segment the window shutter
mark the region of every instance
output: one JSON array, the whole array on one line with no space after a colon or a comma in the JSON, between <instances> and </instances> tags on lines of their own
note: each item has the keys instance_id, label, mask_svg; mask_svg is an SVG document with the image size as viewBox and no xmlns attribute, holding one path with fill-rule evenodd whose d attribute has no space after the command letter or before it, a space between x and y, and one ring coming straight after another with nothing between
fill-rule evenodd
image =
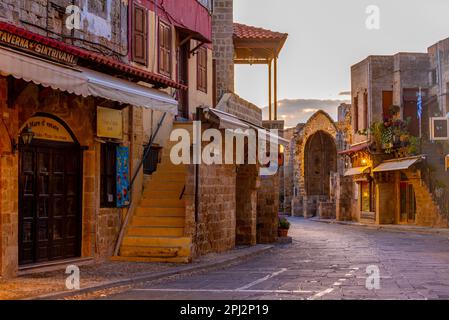
<instances>
[{"instance_id":1,"label":"window shutter","mask_svg":"<svg viewBox=\"0 0 449 320\"><path fill-rule=\"evenodd\" d=\"M172 72L171 63L171 27L162 22L159 22L159 72L166 76L171 77L171 70Z\"/></svg>"},{"instance_id":2,"label":"window shutter","mask_svg":"<svg viewBox=\"0 0 449 320\"><path fill-rule=\"evenodd\" d=\"M132 55L133 61L142 64L147 65L147 29L147 13L145 9L138 6L134 6L132 38Z\"/></svg>"}]
</instances>

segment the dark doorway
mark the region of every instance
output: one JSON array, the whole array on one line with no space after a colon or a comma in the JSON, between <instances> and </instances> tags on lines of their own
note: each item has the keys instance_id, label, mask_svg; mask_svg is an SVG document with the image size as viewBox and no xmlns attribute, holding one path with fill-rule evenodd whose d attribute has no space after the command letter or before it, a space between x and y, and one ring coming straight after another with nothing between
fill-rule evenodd
<instances>
[{"instance_id":1,"label":"dark doorway","mask_svg":"<svg viewBox=\"0 0 449 320\"><path fill-rule=\"evenodd\" d=\"M19 264L23 265L79 257L81 252L81 180L82 176L81 163L81 149L75 144L35 140L30 146L20 146L19 181Z\"/></svg>"},{"instance_id":2,"label":"dark doorway","mask_svg":"<svg viewBox=\"0 0 449 320\"><path fill-rule=\"evenodd\" d=\"M414 224L416 219L416 198L413 186L409 183L403 180L400 184L400 223Z\"/></svg>"},{"instance_id":3,"label":"dark doorway","mask_svg":"<svg viewBox=\"0 0 449 320\"><path fill-rule=\"evenodd\" d=\"M307 141L304 154L305 162L304 166L305 170L305 176L306 192L308 196L330 196L330 179L331 173L337 171L337 152L334 140L330 135L322 131L319 131L312 135Z\"/></svg>"}]
</instances>

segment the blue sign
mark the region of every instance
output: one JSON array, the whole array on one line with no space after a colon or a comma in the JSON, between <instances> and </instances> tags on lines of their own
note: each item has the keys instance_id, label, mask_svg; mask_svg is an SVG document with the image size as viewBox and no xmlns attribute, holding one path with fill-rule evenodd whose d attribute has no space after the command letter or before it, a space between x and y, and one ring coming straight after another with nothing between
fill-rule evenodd
<instances>
[{"instance_id":1,"label":"blue sign","mask_svg":"<svg viewBox=\"0 0 449 320\"><path fill-rule=\"evenodd\" d=\"M129 206L130 202L129 195L129 147L124 147L118 146L116 153L116 167L117 179L116 183L117 189L117 207L121 208Z\"/></svg>"}]
</instances>

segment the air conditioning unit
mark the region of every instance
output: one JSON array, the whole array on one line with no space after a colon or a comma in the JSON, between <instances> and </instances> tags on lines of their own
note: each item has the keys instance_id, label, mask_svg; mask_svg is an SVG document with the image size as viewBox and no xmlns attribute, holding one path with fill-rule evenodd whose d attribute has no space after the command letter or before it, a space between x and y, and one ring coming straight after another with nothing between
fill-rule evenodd
<instances>
[{"instance_id":1,"label":"air conditioning unit","mask_svg":"<svg viewBox=\"0 0 449 320\"><path fill-rule=\"evenodd\" d=\"M431 140L449 140L449 118L447 117L436 117L434 118L430 118L430 134Z\"/></svg>"}]
</instances>

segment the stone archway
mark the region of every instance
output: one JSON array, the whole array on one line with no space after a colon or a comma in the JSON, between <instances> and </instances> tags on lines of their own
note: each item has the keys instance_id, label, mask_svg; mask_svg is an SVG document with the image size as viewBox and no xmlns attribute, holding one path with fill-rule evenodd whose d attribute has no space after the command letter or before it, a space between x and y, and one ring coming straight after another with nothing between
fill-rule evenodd
<instances>
[{"instance_id":1,"label":"stone archway","mask_svg":"<svg viewBox=\"0 0 449 320\"><path fill-rule=\"evenodd\" d=\"M292 215L309 217L317 215L318 207L322 201L323 205L335 206L330 203L330 182L332 173L337 172L337 161L338 163L336 138L338 130L332 118L325 112L320 110L313 115L305 125L301 125L298 131L292 141L292 146L294 154L292 154L293 159L292 163L293 169L293 185L289 186L293 191L292 197L286 201L291 201L292 211Z\"/></svg>"},{"instance_id":2,"label":"stone archway","mask_svg":"<svg viewBox=\"0 0 449 320\"><path fill-rule=\"evenodd\" d=\"M335 142L329 134L323 131L318 131L311 136L310 136L306 143L304 156L305 160L304 164L305 180L305 191L307 196L328 197L330 196L330 183L331 173L337 171L337 152Z\"/></svg>"}]
</instances>

